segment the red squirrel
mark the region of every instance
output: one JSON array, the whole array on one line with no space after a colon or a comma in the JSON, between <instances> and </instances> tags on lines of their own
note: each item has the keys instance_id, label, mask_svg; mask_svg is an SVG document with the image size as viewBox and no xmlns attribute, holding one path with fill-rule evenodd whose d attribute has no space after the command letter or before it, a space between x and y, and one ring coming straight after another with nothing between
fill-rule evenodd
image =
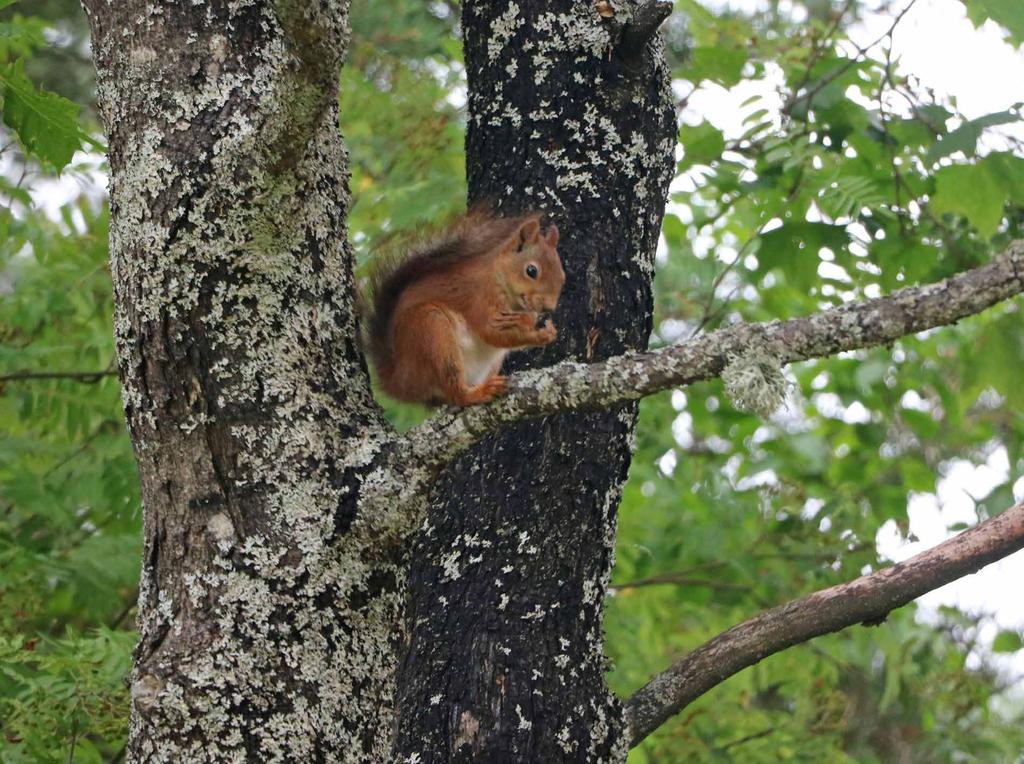
<instances>
[{"instance_id":1,"label":"red squirrel","mask_svg":"<svg viewBox=\"0 0 1024 764\"><path fill-rule=\"evenodd\" d=\"M398 400L432 405L447 403L462 406L487 402L506 392L506 377L499 374L505 356L512 350L551 343L557 334L551 319L566 277L556 248L560 232L554 224L542 232L539 213L506 218L474 213L463 218L429 248L378 265L371 277L372 299L367 330L367 346L384 392Z\"/></svg>"}]
</instances>

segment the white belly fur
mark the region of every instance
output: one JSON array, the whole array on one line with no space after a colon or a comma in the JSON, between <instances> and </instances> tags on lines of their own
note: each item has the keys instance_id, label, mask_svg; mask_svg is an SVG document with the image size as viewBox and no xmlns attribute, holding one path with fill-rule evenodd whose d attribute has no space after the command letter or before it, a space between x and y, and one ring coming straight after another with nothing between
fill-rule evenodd
<instances>
[{"instance_id":1,"label":"white belly fur","mask_svg":"<svg viewBox=\"0 0 1024 764\"><path fill-rule=\"evenodd\" d=\"M493 370L496 372L499 365L507 353L507 349L499 348L486 344L468 329L461 321L457 331L459 345L462 350L466 385L471 386L478 385L487 379Z\"/></svg>"}]
</instances>

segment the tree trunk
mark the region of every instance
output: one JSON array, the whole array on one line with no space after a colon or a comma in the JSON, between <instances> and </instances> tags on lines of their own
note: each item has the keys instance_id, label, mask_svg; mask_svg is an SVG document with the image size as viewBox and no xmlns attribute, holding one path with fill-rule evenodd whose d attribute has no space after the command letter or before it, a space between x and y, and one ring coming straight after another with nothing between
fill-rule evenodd
<instances>
[{"instance_id":1,"label":"tree trunk","mask_svg":"<svg viewBox=\"0 0 1024 764\"><path fill-rule=\"evenodd\" d=\"M409 617L410 643L397 680L397 748L405 761L623 761L627 747L621 706L606 688L602 625L603 602L613 559L617 506L629 464L637 406L629 404L606 411L560 415L513 427L487 439L451 467L435 492L427 523L413 552ZM651 276L663 209L673 171L676 128L667 65L654 32L667 4L614 2L615 17L604 19L590 2L525 0L515 4L473 0L464 4L463 21L470 110L467 157L471 201L486 201L502 211L544 210L563 232L559 249L566 267L567 283L555 318L560 337L551 347L513 356L507 370L547 365L564 358L594 361L646 346L651 326Z\"/></svg>"},{"instance_id":2,"label":"tree trunk","mask_svg":"<svg viewBox=\"0 0 1024 764\"><path fill-rule=\"evenodd\" d=\"M347 1L303 3L294 0L196 3L88 0L100 100L110 146L112 227L111 268L115 290L117 345L127 418L139 465L144 507L144 556L139 603L140 642L135 655L129 757L139 761L386 761L389 756L395 628L400 619L402 577L396 549L374 538L359 500L361 483L386 432L372 398L356 337L351 256L346 244L347 160L337 125L337 78L347 40Z\"/></svg>"},{"instance_id":3,"label":"tree trunk","mask_svg":"<svg viewBox=\"0 0 1024 764\"><path fill-rule=\"evenodd\" d=\"M424 499L408 492L409 471L394 465L396 442L373 401L356 333L351 254L346 243L346 156L337 128L337 75L346 45L347 1L306 4L292 0L169 5L150 0L87 1L101 106L111 148L111 270L115 288L117 345L127 418L139 465L144 505L144 548L129 755L138 761L388 761L395 730L401 754L422 761L471 756L481 761L623 758L622 711L603 685L601 605L611 563L615 508L627 465L636 407L553 418L492 439L447 475L419 551L413 617L416 630L400 682L401 713L394 717L392 691L406 571L401 535L419 518ZM515 369L570 357L598 360L647 343L653 253L672 164L675 129L665 64L641 8L621 2L616 19L566 1L558 13L537 2L494 9L481 2L466 5L467 59L471 83L470 184L473 199L489 199L502 211L543 208L561 225L569 282L558 317L558 345L514 361Z\"/></svg>"}]
</instances>

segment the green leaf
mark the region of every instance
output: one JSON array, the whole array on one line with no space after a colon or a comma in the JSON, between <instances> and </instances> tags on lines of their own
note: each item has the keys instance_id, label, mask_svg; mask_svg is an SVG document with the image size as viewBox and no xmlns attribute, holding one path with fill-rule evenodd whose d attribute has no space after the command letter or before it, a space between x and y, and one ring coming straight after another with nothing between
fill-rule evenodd
<instances>
[{"instance_id":1,"label":"green leaf","mask_svg":"<svg viewBox=\"0 0 1024 764\"><path fill-rule=\"evenodd\" d=\"M682 72L683 76L694 82L710 80L727 87L737 84L741 78L743 68L748 59L747 51L739 48L715 47L695 47L692 52L692 56L689 67Z\"/></svg>"},{"instance_id":2,"label":"green leaf","mask_svg":"<svg viewBox=\"0 0 1024 764\"><path fill-rule=\"evenodd\" d=\"M845 248L849 241L845 226L835 226L804 221L786 224L761 236L761 246L758 252L759 272L765 272L777 267L793 285L804 291L818 282L817 270L820 262L818 254L820 249L824 247L837 251Z\"/></svg>"},{"instance_id":3,"label":"green leaf","mask_svg":"<svg viewBox=\"0 0 1024 764\"><path fill-rule=\"evenodd\" d=\"M1003 26L1009 31L1011 41L1016 44L1024 43L1024 5L1018 0L964 0L969 18L976 26L980 26L985 20L990 19Z\"/></svg>"},{"instance_id":4,"label":"green leaf","mask_svg":"<svg viewBox=\"0 0 1024 764\"><path fill-rule=\"evenodd\" d=\"M723 133L706 121L692 127L683 124L679 131L679 140L684 152L683 158L679 164L679 171L681 172L697 164L709 164L720 157L725 145Z\"/></svg>"},{"instance_id":5,"label":"green leaf","mask_svg":"<svg viewBox=\"0 0 1024 764\"><path fill-rule=\"evenodd\" d=\"M964 216L984 237L989 238L994 234L1002 218L1005 196L1001 183L993 174L989 165L981 163L973 165L956 165L943 168L935 174L937 190L931 202L932 211L937 214L952 213Z\"/></svg>"},{"instance_id":6,"label":"green leaf","mask_svg":"<svg viewBox=\"0 0 1024 764\"><path fill-rule=\"evenodd\" d=\"M0 176L0 193L26 206L31 206L31 194L24 188L14 184L4 177Z\"/></svg>"},{"instance_id":7,"label":"green leaf","mask_svg":"<svg viewBox=\"0 0 1024 764\"><path fill-rule=\"evenodd\" d=\"M665 215L663 223L663 233L669 245L673 247L678 247L682 245L685 240L686 234L686 227L677 215L669 213Z\"/></svg>"},{"instance_id":8,"label":"green leaf","mask_svg":"<svg viewBox=\"0 0 1024 764\"><path fill-rule=\"evenodd\" d=\"M993 175L999 181L1008 201L1024 206L1024 158L1008 152L997 152L988 155L979 163L986 166Z\"/></svg>"},{"instance_id":9,"label":"green leaf","mask_svg":"<svg viewBox=\"0 0 1024 764\"><path fill-rule=\"evenodd\" d=\"M878 213L884 210L879 206L887 198L880 185L873 179L860 176L848 176L838 178L819 192L818 205L826 215L833 219L845 217L856 217L862 208L872 208Z\"/></svg>"},{"instance_id":10,"label":"green leaf","mask_svg":"<svg viewBox=\"0 0 1024 764\"><path fill-rule=\"evenodd\" d=\"M817 62L812 71L813 78L804 85L802 95L792 104L791 115L800 120L806 120L810 111L822 112L834 109L846 100L845 91L852 85L858 85L860 76L865 64L841 57L830 57Z\"/></svg>"},{"instance_id":11,"label":"green leaf","mask_svg":"<svg viewBox=\"0 0 1024 764\"><path fill-rule=\"evenodd\" d=\"M20 40L24 38L28 35L23 25L6 22L0 22L0 40Z\"/></svg>"},{"instance_id":12,"label":"green leaf","mask_svg":"<svg viewBox=\"0 0 1024 764\"><path fill-rule=\"evenodd\" d=\"M1024 640L1018 632L1005 630L998 633L992 643L992 651L996 653L1006 653L1020 651L1024 646Z\"/></svg>"},{"instance_id":13,"label":"green leaf","mask_svg":"<svg viewBox=\"0 0 1024 764\"><path fill-rule=\"evenodd\" d=\"M45 34L50 27L44 20L36 17L23 17L18 14L9 20L0 21L0 63L16 60L27 55L34 50L46 47L47 44Z\"/></svg>"},{"instance_id":14,"label":"green leaf","mask_svg":"<svg viewBox=\"0 0 1024 764\"><path fill-rule=\"evenodd\" d=\"M930 164L958 151L962 152L969 157L975 154L978 141L983 133L985 128L1020 121L1020 115L1012 111L1004 111L986 115L973 120L968 120L933 144L926 154L925 161Z\"/></svg>"},{"instance_id":15,"label":"green leaf","mask_svg":"<svg viewBox=\"0 0 1024 764\"><path fill-rule=\"evenodd\" d=\"M868 360L858 365L854 375L854 379L858 390L865 394L883 382L892 364L886 359L875 357Z\"/></svg>"},{"instance_id":16,"label":"green leaf","mask_svg":"<svg viewBox=\"0 0 1024 764\"><path fill-rule=\"evenodd\" d=\"M1024 360L1024 320L1019 313L1007 313L992 320L978 336L967 354L968 361L964 373L964 392L970 403L984 390L992 388L1005 397L1008 410L1019 411L1024 405L1024 388L1019 381L1019 371Z\"/></svg>"},{"instance_id":17,"label":"green leaf","mask_svg":"<svg viewBox=\"0 0 1024 764\"><path fill-rule=\"evenodd\" d=\"M17 134L22 145L29 154L54 167L58 172L68 164L82 143L82 135L78 122L79 106L56 94L36 89L23 73L23 62L18 60L0 70L0 93L3 99L3 122Z\"/></svg>"}]
</instances>

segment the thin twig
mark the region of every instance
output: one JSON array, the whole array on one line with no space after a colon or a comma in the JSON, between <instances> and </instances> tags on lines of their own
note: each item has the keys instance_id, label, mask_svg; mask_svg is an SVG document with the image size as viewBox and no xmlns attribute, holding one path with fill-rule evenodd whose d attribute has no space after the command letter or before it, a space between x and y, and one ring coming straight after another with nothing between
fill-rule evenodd
<instances>
[{"instance_id":1,"label":"thin twig","mask_svg":"<svg viewBox=\"0 0 1024 764\"><path fill-rule=\"evenodd\" d=\"M16 372L0 376L0 383L36 380L67 380L89 384L94 384L107 377L117 376L117 370L107 370L80 372L42 372L26 371Z\"/></svg>"},{"instance_id":2,"label":"thin twig","mask_svg":"<svg viewBox=\"0 0 1024 764\"><path fill-rule=\"evenodd\" d=\"M885 60L884 75L879 84L878 97L879 118L883 134L883 143L888 156L893 177L895 205L895 211L902 236L907 236L907 224L903 209L903 205L901 197L901 189L906 185L898 166L895 146L896 142L890 131L890 119L885 106L886 87L896 90L892 77L892 39L890 35L889 45L885 49Z\"/></svg>"},{"instance_id":3,"label":"thin twig","mask_svg":"<svg viewBox=\"0 0 1024 764\"><path fill-rule=\"evenodd\" d=\"M887 38L891 37L896 27L915 4L918 0L911 0L897 16L887 31L868 45L856 48L854 56L848 59L846 64L837 68L824 77L810 90L803 95L798 95L799 90L794 90L791 100L782 108L782 113L789 115L800 101L806 101L809 110L815 96L835 80L847 72L860 61L873 48Z\"/></svg>"},{"instance_id":4,"label":"thin twig","mask_svg":"<svg viewBox=\"0 0 1024 764\"><path fill-rule=\"evenodd\" d=\"M612 590L619 591L644 587L670 584L680 586L689 586L729 591L750 592L751 586L723 581L690 577L670 573L657 576L653 576L645 578L632 580L611 586Z\"/></svg>"},{"instance_id":5,"label":"thin twig","mask_svg":"<svg viewBox=\"0 0 1024 764\"><path fill-rule=\"evenodd\" d=\"M75 750L77 745L77 741L79 733L79 726L80 722L78 714L78 709L79 705L76 701L76 705L72 711L72 735L70 743L68 758L67 760L68 764L73 764L75 756ZM79 691L76 683L76 693Z\"/></svg>"},{"instance_id":6,"label":"thin twig","mask_svg":"<svg viewBox=\"0 0 1024 764\"><path fill-rule=\"evenodd\" d=\"M806 87L809 83L814 66L821 60L824 51L832 46L833 38L846 14L852 7L856 0L847 0L846 4L839 10L834 21L820 41L812 38L812 48L805 67L803 77L794 89L794 96Z\"/></svg>"},{"instance_id":7,"label":"thin twig","mask_svg":"<svg viewBox=\"0 0 1024 764\"><path fill-rule=\"evenodd\" d=\"M720 746L722 750L727 750L767 736L773 733L777 729L773 726L762 730L758 732L750 734Z\"/></svg>"},{"instance_id":8,"label":"thin twig","mask_svg":"<svg viewBox=\"0 0 1024 764\"><path fill-rule=\"evenodd\" d=\"M99 425L80 445L80 446L44 473L42 477L45 480L72 461L89 448L89 447L101 433L104 425Z\"/></svg>"},{"instance_id":9,"label":"thin twig","mask_svg":"<svg viewBox=\"0 0 1024 764\"><path fill-rule=\"evenodd\" d=\"M119 629L132 610L138 604L139 588L137 585L133 590L131 595L128 599L127 603L115 618L111 622L110 628L113 630Z\"/></svg>"},{"instance_id":10,"label":"thin twig","mask_svg":"<svg viewBox=\"0 0 1024 764\"><path fill-rule=\"evenodd\" d=\"M690 335L691 339L701 333L712 319L713 307L716 293L718 288L737 263L741 261L749 248L762 234L767 223L763 223L753 235L746 240L737 253L736 257L717 275L711 286L708 297L703 310L702 318L698 325ZM723 301L723 305L727 306L732 296L737 290L733 290Z\"/></svg>"}]
</instances>

